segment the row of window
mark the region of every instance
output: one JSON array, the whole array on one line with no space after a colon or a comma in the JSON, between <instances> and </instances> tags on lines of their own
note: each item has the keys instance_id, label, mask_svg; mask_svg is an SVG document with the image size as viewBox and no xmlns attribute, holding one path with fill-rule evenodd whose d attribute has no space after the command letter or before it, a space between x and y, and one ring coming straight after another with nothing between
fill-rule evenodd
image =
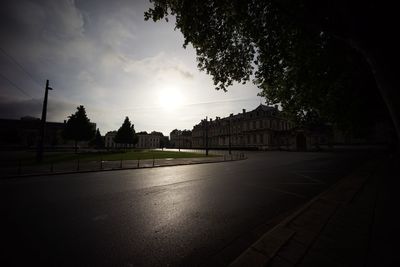
<instances>
[{"instance_id":1,"label":"row of window","mask_svg":"<svg viewBox=\"0 0 400 267\"><path fill-rule=\"evenodd\" d=\"M289 122L285 121L269 120L256 120L254 121L246 121L242 123L238 124L238 123L232 125L231 130L231 134L241 133L242 131L262 129L267 128L275 130L288 130L293 128L293 124ZM209 136L224 135L229 135L229 124L228 126L218 127L210 127L209 132ZM193 130L193 137L199 137L203 136L205 128L198 128Z\"/></svg>"}]
</instances>

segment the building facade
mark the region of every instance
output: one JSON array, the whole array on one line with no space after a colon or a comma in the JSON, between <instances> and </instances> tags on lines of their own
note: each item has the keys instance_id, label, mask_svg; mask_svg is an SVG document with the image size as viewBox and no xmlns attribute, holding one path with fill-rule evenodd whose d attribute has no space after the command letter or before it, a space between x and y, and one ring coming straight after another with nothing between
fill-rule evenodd
<instances>
[{"instance_id":1,"label":"building facade","mask_svg":"<svg viewBox=\"0 0 400 267\"><path fill-rule=\"evenodd\" d=\"M136 144L136 148L142 148L151 149L160 148L160 136L156 135L148 134L141 135L143 134L138 134L138 143Z\"/></svg>"},{"instance_id":2,"label":"building facade","mask_svg":"<svg viewBox=\"0 0 400 267\"><path fill-rule=\"evenodd\" d=\"M188 130L182 130L174 129L170 134L170 147L175 148L192 148L192 131Z\"/></svg>"},{"instance_id":3,"label":"building facade","mask_svg":"<svg viewBox=\"0 0 400 267\"><path fill-rule=\"evenodd\" d=\"M288 132L294 127L294 123L282 117L277 107L272 107L260 104L256 109L248 112L243 108L243 112L236 115L232 114L228 117L222 118L218 117L214 120L204 120L193 127L192 134L192 144L193 148L228 148L228 147L241 149L264 149L262 150L276 149L283 146L288 146L290 141L289 137L285 138L283 133Z\"/></svg>"},{"instance_id":4,"label":"building facade","mask_svg":"<svg viewBox=\"0 0 400 267\"><path fill-rule=\"evenodd\" d=\"M0 148L37 148L38 142L40 135L41 119L27 116L20 119L21 120L13 119L0 119ZM44 143L45 148L66 148L74 146L74 141L65 139L62 134L66 126L66 121L62 122L45 122ZM80 141L77 146L84 147L89 147L89 141ZM96 123L91 123L94 132L96 129Z\"/></svg>"},{"instance_id":5,"label":"building facade","mask_svg":"<svg viewBox=\"0 0 400 267\"><path fill-rule=\"evenodd\" d=\"M159 148L160 146L160 136L156 135L148 134L137 134L138 140L137 144L136 145L130 144L124 145L126 144L121 144L115 143L114 139L117 133L117 131L111 131L106 133L105 138L105 147L109 149L116 148L133 148L148 149L152 149Z\"/></svg>"}]
</instances>

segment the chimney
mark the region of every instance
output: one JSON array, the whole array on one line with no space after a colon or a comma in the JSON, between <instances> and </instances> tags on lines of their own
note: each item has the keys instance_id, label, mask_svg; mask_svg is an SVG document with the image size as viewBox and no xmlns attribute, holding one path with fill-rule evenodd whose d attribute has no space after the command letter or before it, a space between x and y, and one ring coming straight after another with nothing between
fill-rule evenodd
<instances>
[{"instance_id":1,"label":"chimney","mask_svg":"<svg viewBox=\"0 0 400 267\"><path fill-rule=\"evenodd\" d=\"M243 114L246 113L246 109L241 110L243 111Z\"/></svg>"},{"instance_id":2,"label":"chimney","mask_svg":"<svg viewBox=\"0 0 400 267\"><path fill-rule=\"evenodd\" d=\"M230 117L233 117L233 113L232 114L231 112Z\"/></svg>"}]
</instances>

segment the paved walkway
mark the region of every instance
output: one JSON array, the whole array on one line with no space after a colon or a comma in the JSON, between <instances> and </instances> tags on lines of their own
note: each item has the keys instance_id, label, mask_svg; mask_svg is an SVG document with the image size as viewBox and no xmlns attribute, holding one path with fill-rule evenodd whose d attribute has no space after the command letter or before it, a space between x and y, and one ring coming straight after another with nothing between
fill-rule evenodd
<instances>
[{"instance_id":1,"label":"paved walkway","mask_svg":"<svg viewBox=\"0 0 400 267\"><path fill-rule=\"evenodd\" d=\"M342 179L327 191L316 197L300 209L265 234L233 262L230 266L400 266L400 258L397 244L400 240L398 235L399 221L397 214L399 199L400 162L398 157L387 157L368 162L349 176Z\"/></svg>"}]
</instances>

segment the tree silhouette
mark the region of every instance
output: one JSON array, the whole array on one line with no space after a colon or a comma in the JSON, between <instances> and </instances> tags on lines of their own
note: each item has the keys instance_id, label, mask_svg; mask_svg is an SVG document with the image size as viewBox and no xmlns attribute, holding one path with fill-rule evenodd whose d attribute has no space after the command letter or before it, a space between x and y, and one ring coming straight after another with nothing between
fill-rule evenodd
<instances>
[{"instance_id":1,"label":"tree silhouette","mask_svg":"<svg viewBox=\"0 0 400 267\"><path fill-rule=\"evenodd\" d=\"M93 144L95 148L104 148L105 144L104 138L101 134L99 130L100 129L97 129L95 135L95 136L92 143Z\"/></svg>"},{"instance_id":2,"label":"tree silhouette","mask_svg":"<svg viewBox=\"0 0 400 267\"><path fill-rule=\"evenodd\" d=\"M77 145L78 141L88 141L94 137L95 131L87 116L86 111L83 105L77 106L77 111L73 114L68 117L69 118L66 124L66 126L63 132L63 137L67 139L74 140L75 154L77 151Z\"/></svg>"},{"instance_id":3,"label":"tree silhouette","mask_svg":"<svg viewBox=\"0 0 400 267\"><path fill-rule=\"evenodd\" d=\"M132 124L131 123L128 117L126 117L122 125L118 130L114 140L116 143L123 144L125 148L126 148L128 144L134 145L138 142L138 138L136 134L134 129L134 125Z\"/></svg>"},{"instance_id":4,"label":"tree silhouette","mask_svg":"<svg viewBox=\"0 0 400 267\"><path fill-rule=\"evenodd\" d=\"M318 117L347 125L356 123L365 116L374 115L375 106L384 113L388 111L400 139L400 92L397 88L398 43L395 38L397 16L394 4L375 1L348 1L342 0L330 1L296 0L290 1L268 0L249 0L245 1L215 0L194 1L188 0L150 0L154 4L145 14L145 19L161 20L171 14L176 17L176 27L185 35L184 48L190 43L196 51L199 68L212 75L216 89L225 90L235 82L246 83L254 75L253 81L261 90L260 95L265 97L269 104L281 103L283 108L300 120ZM370 107L371 102L374 108Z\"/></svg>"}]
</instances>

